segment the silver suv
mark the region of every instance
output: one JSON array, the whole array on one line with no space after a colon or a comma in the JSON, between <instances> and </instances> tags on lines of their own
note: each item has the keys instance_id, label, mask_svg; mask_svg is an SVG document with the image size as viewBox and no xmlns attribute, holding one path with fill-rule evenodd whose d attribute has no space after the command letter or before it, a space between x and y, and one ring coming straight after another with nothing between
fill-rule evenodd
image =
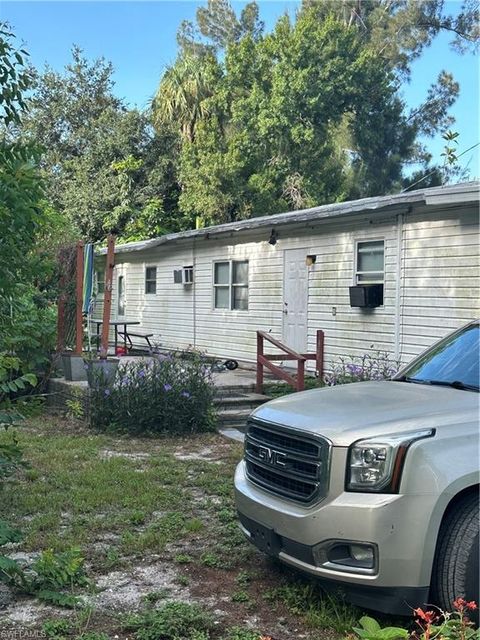
<instances>
[{"instance_id":1,"label":"silver suv","mask_svg":"<svg viewBox=\"0 0 480 640\"><path fill-rule=\"evenodd\" d=\"M246 537L262 551L320 579L325 587L340 588L353 604L387 613L410 614L413 607L433 602L449 610L455 597L478 600L479 497L479 402L479 323L474 321L431 347L390 381L364 382L314 390L279 398L259 407L250 417L245 440L245 454L235 473L235 493L240 525Z\"/></svg>"}]
</instances>

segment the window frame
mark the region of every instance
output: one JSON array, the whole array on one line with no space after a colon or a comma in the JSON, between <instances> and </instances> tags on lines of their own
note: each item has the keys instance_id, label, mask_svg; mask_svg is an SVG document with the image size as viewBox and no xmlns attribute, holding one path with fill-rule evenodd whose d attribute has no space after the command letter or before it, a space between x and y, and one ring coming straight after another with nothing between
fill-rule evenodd
<instances>
[{"instance_id":1,"label":"window frame","mask_svg":"<svg viewBox=\"0 0 480 640\"><path fill-rule=\"evenodd\" d=\"M385 288L385 262L386 252L385 237L368 237L366 238L359 238L355 240L354 269L353 280L353 284L358 286L365 285L381 284ZM364 271L360 272L358 268L359 259L359 248L361 244L373 243L383 242L383 267L382 271ZM375 279L367 281L363 280L359 280L359 275L367 275L370 274L382 274L382 279Z\"/></svg>"},{"instance_id":2,"label":"window frame","mask_svg":"<svg viewBox=\"0 0 480 640\"><path fill-rule=\"evenodd\" d=\"M156 295L157 291L157 265L145 265L144 274L144 291L145 295ZM148 278L148 269L155 269L155 278ZM148 285L154 283L154 291L148 291Z\"/></svg>"},{"instance_id":3,"label":"window frame","mask_svg":"<svg viewBox=\"0 0 480 640\"><path fill-rule=\"evenodd\" d=\"M96 289L97 295L104 295L105 291L105 270L104 268L102 269L96 269L95 271L96 283ZM103 277L101 278L98 276L102 275Z\"/></svg>"},{"instance_id":4,"label":"window frame","mask_svg":"<svg viewBox=\"0 0 480 640\"><path fill-rule=\"evenodd\" d=\"M224 312L231 311L243 313L248 313L249 309L249 277L250 273L249 268L249 259L226 259L224 260L215 260L212 264L212 309L217 312ZM247 263L247 282L235 283L233 281L234 263ZM229 267L228 284L220 283L215 283L216 271L216 264L228 264ZM246 309L234 307L235 296L234 295L236 287L237 288L247 289ZM228 293L229 307L216 307L216 293L217 289L227 289Z\"/></svg>"}]
</instances>

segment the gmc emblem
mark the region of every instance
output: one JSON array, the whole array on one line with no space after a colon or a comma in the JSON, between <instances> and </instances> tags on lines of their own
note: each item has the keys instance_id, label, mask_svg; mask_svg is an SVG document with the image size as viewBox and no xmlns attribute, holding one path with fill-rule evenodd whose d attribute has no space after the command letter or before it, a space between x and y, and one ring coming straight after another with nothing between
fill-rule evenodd
<instances>
[{"instance_id":1,"label":"gmc emblem","mask_svg":"<svg viewBox=\"0 0 480 640\"><path fill-rule=\"evenodd\" d=\"M287 456L284 453L277 451L265 446L258 446L258 455L261 460L271 465L285 467L286 465L285 460Z\"/></svg>"}]
</instances>

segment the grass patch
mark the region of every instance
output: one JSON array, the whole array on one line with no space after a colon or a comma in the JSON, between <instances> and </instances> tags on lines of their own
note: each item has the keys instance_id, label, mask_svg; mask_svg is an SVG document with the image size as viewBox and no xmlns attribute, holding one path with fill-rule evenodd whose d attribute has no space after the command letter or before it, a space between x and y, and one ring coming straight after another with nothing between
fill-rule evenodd
<instances>
[{"instance_id":1,"label":"grass patch","mask_svg":"<svg viewBox=\"0 0 480 640\"><path fill-rule=\"evenodd\" d=\"M274 629L279 617L290 621L293 629L308 633L308 628L315 629L315 639L321 640L324 627L342 632L349 627L348 609L340 602L323 598L319 592L288 578L247 543L238 526L233 500L233 469L242 455L242 446L213 434L192 435L187 438L130 438L87 432L76 422L73 427L61 420L32 418L17 432L30 467L4 486L0 503L0 516L23 531L24 540L17 549L28 553L53 549L57 554L77 547L85 559L92 585L81 593L93 599L105 591L95 591L94 584L114 571L144 582L137 601L138 612L124 616L120 606L114 616L106 610L96 611L93 604L72 611L72 618L45 621L44 636L56 640L104 640L116 636L140 640L179 638L183 640L257 640L262 635L244 626L244 615L256 615L259 627ZM212 628L208 609L172 601L180 586L182 598L205 599L211 609L210 597L218 597L225 614ZM160 573L165 566L170 582L154 581L148 570L150 563L158 563ZM193 457L182 458L179 453L199 452L207 448L212 452L211 460ZM282 639L282 628L272 636ZM336 637L328 630L328 640Z\"/></svg>"},{"instance_id":2,"label":"grass patch","mask_svg":"<svg viewBox=\"0 0 480 640\"><path fill-rule=\"evenodd\" d=\"M315 629L332 629L341 634L349 633L358 622L359 610L344 601L341 595L335 596L329 594L320 589L317 583L306 578L295 581L290 581L277 588L267 591L264 596L267 601L274 603L279 601L285 604L288 610L292 613L302 617L308 627Z\"/></svg>"}]
</instances>

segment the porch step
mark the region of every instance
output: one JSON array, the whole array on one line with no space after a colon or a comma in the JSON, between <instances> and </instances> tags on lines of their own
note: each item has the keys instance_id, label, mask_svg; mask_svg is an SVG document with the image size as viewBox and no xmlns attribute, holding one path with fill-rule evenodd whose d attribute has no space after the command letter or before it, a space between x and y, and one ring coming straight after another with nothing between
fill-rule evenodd
<instances>
[{"instance_id":1,"label":"porch step","mask_svg":"<svg viewBox=\"0 0 480 640\"><path fill-rule=\"evenodd\" d=\"M252 410L270 399L270 397L262 394L250 393L244 393L236 392L231 395L215 395L214 403L219 411L231 409L248 409Z\"/></svg>"},{"instance_id":2,"label":"porch step","mask_svg":"<svg viewBox=\"0 0 480 640\"><path fill-rule=\"evenodd\" d=\"M250 414L254 409L270 399L269 397L261 394L244 392L242 393L237 393L229 395L223 394L219 395L218 392L214 402L217 408L218 426L219 429L238 429L244 433L247 420Z\"/></svg>"}]
</instances>

